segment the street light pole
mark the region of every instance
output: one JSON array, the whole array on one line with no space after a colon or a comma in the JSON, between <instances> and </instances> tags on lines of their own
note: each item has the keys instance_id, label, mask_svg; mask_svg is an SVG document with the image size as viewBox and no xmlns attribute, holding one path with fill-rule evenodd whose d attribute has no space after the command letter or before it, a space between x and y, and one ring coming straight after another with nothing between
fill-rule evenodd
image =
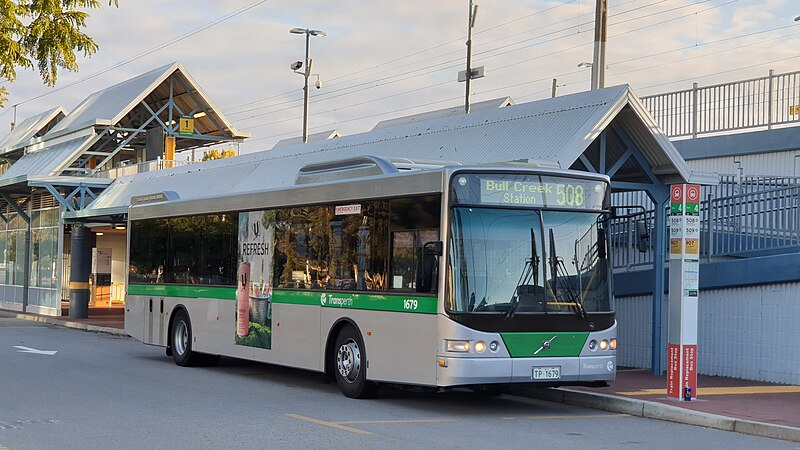
<instances>
[{"instance_id":1,"label":"street light pole","mask_svg":"<svg viewBox=\"0 0 800 450\"><path fill-rule=\"evenodd\" d=\"M303 89L304 95L303 124L303 143L308 143L308 128L309 106L309 101L308 80L311 75L313 62L310 56L310 38L312 35L322 37L327 36L324 31L301 28L292 28L289 32L293 34L305 34L305 58L302 63L299 61L291 66L292 70L296 73L303 75L304 79L304 85ZM317 84L317 88L321 88L321 83L318 78ZM303 72L297 72L303 65L305 66Z\"/></svg>"},{"instance_id":2,"label":"street light pole","mask_svg":"<svg viewBox=\"0 0 800 450\"><path fill-rule=\"evenodd\" d=\"M303 122L303 143L308 143L308 127L309 105L308 78L309 79L311 69L310 56L310 33L306 32L305 35L305 58L304 62L305 66L304 77L304 99Z\"/></svg>"}]
</instances>

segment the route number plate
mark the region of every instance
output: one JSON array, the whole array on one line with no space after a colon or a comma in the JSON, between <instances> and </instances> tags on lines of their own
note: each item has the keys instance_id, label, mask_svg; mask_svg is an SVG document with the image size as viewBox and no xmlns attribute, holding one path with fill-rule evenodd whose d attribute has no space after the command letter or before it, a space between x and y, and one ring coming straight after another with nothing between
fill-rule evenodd
<instances>
[{"instance_id":1,"label":"route number plate","mask_svg":"<svg viewBox=\"0 0 800 450\"><path fill-rule=\"evenodd\" d=\"M560 379L560 366L549 366L545 367L532 367L532 380L555 380Z\"/></svg>"}]
</instances>

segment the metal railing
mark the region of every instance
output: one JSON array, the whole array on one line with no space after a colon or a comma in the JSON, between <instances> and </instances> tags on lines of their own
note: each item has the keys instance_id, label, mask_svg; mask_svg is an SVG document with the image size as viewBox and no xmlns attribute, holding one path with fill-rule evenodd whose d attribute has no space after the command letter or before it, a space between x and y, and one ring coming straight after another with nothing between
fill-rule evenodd
<instances>
[{"instance_id":1,"label":"metal railing","mask_svg":"<svg viewBox=\"0 0 800 450\"><path fill-rule=\"evenodd\" d=\"M733 82L701 87L696 83L689 89L643 97L641 99L663 131L670 137L696 137L701 134L756 128L771 128L776 125L800 123L800 71L776 74L771 69L768 76Z\"/></svg>"},{"instance_id":2,"label":"metal railing","mask_svg":"<svg viewBox=\"0 0 800 450\"><path fill-rule=\"evenodd\" d=\"M110 178L115 179L124 176L165 169L196 163L195 161L180 161L159 159L135 164L123 165L110 169L98 171L91 176L101 178Z\"/></svg>"},{"instance_id":3,"label":"metal railing","mask_svg":"<svg viewBox=\"0 0 800 450\"><path fill-rule=\"evenodd\" d=\"M733 196L709 199L701 207L701 211L705 210L701 223L701 254L709 259L714 257L738 255L749 253L800 247L800 185L796 185L761 191L752 192Z\"/></svg>"},{"instance_id":4,"label":"metal railing","mask_svg":"<svg viewBox=\"0 0 800 450\"><path fill-rule=\"evenodd\" d=\"M758 253L800 250L800 178L787 177L779 178L726 175L718 186L702 186L700 212L701 225L700 256L707 260L720 257L745 256ZM611 202L617 206L642 205L648 211L623 218L613 220L608 234L613 268L620 270L633 270L652 265L655 233L654 205L643 192L613 193ZM641 221L647 224L651 240L650 252L642 253L638 251L638 234L635 226ZM664 242L667 257L669 242Z\"/></svg>"}]
</instances>

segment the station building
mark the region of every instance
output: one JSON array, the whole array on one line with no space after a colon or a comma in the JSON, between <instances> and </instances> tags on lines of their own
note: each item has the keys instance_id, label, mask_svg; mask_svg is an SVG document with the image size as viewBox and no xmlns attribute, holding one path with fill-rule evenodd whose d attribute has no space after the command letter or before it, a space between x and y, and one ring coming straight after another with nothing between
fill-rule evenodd
<instances>
[{"instance_id":1,"label":"station building","mask_svg":"<svg viewBox=\"0 0 800 450\"><path fill-rule=\"evenodd\" d=\"M250 136L235 129L181 64L176 62L153 70L90 95L71 111L57 107L22 121L0 143L0 157L6 163L0 179L0 308L50 315L66 314L71 289L90 293L92 303L101 306L121 305L124 300L126 235L124 214L107 216L103 221L75 225L64 222L63 213L82 210L118 178L132 174L162 170L194 163L176 160L175 153L194 149L201 153L210 147L225 148ZM88 249L79 262L87 275L79 285L69 283L76 234L80 236L79 243Z\"/></svg>"}]
</instances>

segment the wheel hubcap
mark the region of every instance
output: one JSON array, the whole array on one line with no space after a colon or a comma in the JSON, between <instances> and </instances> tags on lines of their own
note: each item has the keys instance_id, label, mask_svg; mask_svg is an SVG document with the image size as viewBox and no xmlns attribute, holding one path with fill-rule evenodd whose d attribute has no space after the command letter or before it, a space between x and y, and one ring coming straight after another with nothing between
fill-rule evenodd
<instances>
[{"instance_id":1,"label":"wheel hubcap","mask_svg":"<svg viewBox=\"0 0 800 450\"><path fill-rule=\"evenodd\" d=\"M337 366L339 373L348 383L352 383L357 379L360 372L361 360L359 348L356 342L352 339L347 339L339 348L337 354Z\"/></svg>"},{"instance_id":2,"label":"wheel hubcap","mask_svg":"<svg viewBox=\"0 0 800 450\"><path fill-rule=\"evenodd\" d=\"M174 335L174 349L179 355L183 355L186 351L189 341L188 331L187 326L185 322L181 320L176 325Z\"/></svg>"}]
</instances>

